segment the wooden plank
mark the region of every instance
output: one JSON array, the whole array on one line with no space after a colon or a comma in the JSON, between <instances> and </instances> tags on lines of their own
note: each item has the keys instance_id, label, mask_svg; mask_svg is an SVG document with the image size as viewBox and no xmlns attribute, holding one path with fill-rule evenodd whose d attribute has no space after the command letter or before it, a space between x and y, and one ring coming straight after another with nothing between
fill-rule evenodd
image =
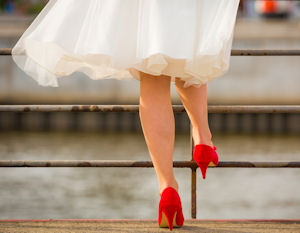
<instances>
[{"instance_id":1,"label":"wooden plank","mask_svg":"<svg viewBox=\"0 0 300 233\"><path fill-rule=\"evenodd\" d=\"M67 232L143 232L166 232L167 229L160 229L156 219L136 220L108 220L93 219L81 220L72 219L68 220L31 220L27 221L21 220L0 220L0 232L12 232L16 233L23 232L41 232L45 233L52 232L58 232L62 233ZM275 233L296 232L300 232L300 219L280 220L281 219L267 220L219 220L197 220L188 219L180 230L180 232L244 232Z\"/></svg>"}]
</instances>

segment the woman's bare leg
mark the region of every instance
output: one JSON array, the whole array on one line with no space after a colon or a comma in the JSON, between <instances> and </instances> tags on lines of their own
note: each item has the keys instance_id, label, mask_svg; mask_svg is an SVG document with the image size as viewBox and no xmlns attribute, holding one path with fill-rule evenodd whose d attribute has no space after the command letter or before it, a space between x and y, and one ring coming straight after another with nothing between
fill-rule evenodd
<instances>
[{"instance_id":1,"label":"woman's bare leg","mask_svg":"<svg viewBox=\"0 0 300 233\"><path fill-rule=\"evenodd\" d=\"M184 81L176 77L175 82L176 89L186 110L189 117L191 121L193 128L193 137L195 145L200 143L209 145L213 146L212 140L212 136L211 132L209 128L208 120L207 101L207 84L203 84L199 87L194 86L190 86L186 88L183 87Z\"/></svg>"},{"instance_id":2,"label":"woman's bare leg","mask_svg":"<svg viewBox=\"0 0 300 233\"><path fill-rule=\"evenodd\" d=\"M170 94L170 88L171 78L168 76L154 76L141 72L140 73L140 94L139 113L143 132L145 139L157 176L159 184L159 193L161 194L165 187L170 186L178 190L178 185L173 172L173 157L175 134L175 123Z\"/></svg>"}]
</instances>

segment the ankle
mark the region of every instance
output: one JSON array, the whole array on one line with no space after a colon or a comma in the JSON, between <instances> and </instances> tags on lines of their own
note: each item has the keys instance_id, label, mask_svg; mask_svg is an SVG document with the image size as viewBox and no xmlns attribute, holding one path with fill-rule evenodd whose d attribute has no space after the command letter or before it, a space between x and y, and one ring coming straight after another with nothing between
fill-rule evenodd
<instances>
[{"instance_id":1,"label":"ankle","mask_svg":"<svg viewBox=\"0 0 300 233\"><path fill-rule=\"evenodd\" d=\"M159 186L159 194L161 195L165 188L170 187L174 188L178 193L178 187L179 189L177 181L175 179L171 181L161 182Z\"/></svg>"},{"instance_id":2,"label":"ankle","mask_svg":"<svg viewBox=\"0 0 300 233\"><path fill-rule=\"evenodd\" d=\"M203 144L208 145L212 147L214 146L214 145L211 139L210 138L202 137L201 138L195 141L194 142L195 145L199 144Z\"/></svg>"},{"instance_id":3,"label":"ankle","mask_svg":"<svg viewBox=\"0 0 300 233\"><path fill-rule=\"evenodd\" d=\"M201 132L194 130L193 131L193 137L194 143L195 145L200 144L205 144L210 146L212 147L215 145L212 142L212 133L211 135L210 131L203 133L205 132Z\"/></svg>"}]
</instances>

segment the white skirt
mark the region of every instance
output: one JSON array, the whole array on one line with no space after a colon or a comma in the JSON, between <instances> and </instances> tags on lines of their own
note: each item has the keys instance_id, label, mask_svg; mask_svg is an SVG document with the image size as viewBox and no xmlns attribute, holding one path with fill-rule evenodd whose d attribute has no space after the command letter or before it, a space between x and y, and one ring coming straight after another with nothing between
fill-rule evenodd
<instances>
[{"instance_id":1,"label":"white skirt","mask_svg":"<svg viewBox=\"0 0 300 233\"><path fill-rule=\"evenodd\" d=\"M217 77L221 76L228 71L232 45L234 27L236 19L239 0L50 0L47 4L16 43L12 50L12 57L17 66L43 86L58 86L57 77L69 75L76 71L84 73L93 80L112 78L121 80L134 78L140 81L140 71L157 76L162 75L170 76L173 83L177 77L185 81L184 88L192 85L199 86Z\"/></svg>"}]
</instances>

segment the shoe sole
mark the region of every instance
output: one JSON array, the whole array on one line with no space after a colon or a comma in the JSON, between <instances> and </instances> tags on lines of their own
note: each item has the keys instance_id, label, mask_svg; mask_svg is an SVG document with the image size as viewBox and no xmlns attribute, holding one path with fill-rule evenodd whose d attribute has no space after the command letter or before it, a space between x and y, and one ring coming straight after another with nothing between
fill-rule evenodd
<instances>
[{"instance_id":1,"label":"shoe sole","mask_svg":"<svg viewBox=\"0 0 300 233\"><path fill-rule=\"evenodd\" d=\"M166 217L163 211L162 213L162 217L160 225L161 228L169 228L168 222ZM174 215L173 221L172 225L173 223L173 228L175 228L182 227L176 224L176 219L177 211Z\"/></svg>"},{"instance_id":2,"label":"shoe sole","mask_svg":"<svg viewBox=\"0 0 300 233\"><path fill-rule=\"evenodd\" d=\"M211 161L208 165L209 167L213 167L218 166Z\"/></svg>"}]
</instances>

